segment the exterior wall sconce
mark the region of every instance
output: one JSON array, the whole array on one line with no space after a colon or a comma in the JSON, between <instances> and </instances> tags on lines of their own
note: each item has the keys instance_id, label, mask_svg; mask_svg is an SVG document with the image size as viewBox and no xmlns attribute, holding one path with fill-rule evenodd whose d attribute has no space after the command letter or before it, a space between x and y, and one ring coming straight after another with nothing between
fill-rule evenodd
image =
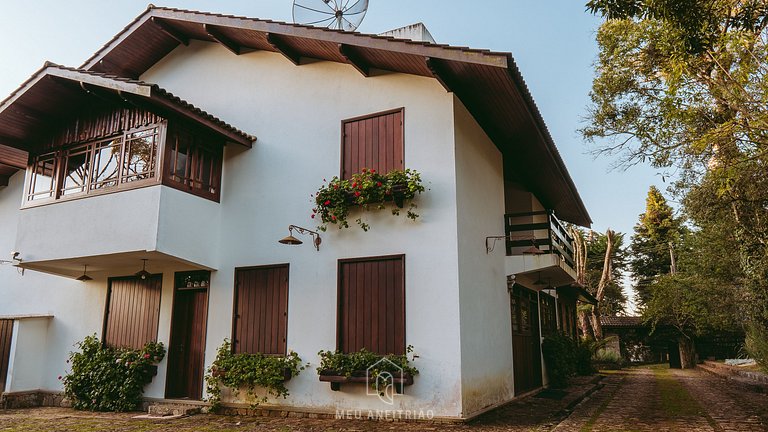
<instances>
[{"instance_id":1,"label":"exterior wall sconce","mask_svg":"<svg viewBox=\"0 0 768 432\"><path fill-rule=\"evenodd\" d=\"M135 273L135 276L142 280L147 280L151 275L152 274L147 271L146 270L146 263L149 259L142 259L143 263L143 267L141 271Z\"/></svg>"},{"instance_id":2,"label":"exterior wall sconce","mask_svg":"<svg viewBox=\"0 0 768 432\"><path fill-rule=\"evenodd\" d=\"M82 282L90 281L94 279L93 278L87 275L87 265L84 265L84 271L82 275L75 279Z\"/></svg>"},{"instance_id":3,"label":"exterior wall sconce","mask_svg":"<svg viewBox=\"0 0 768 432\"><path fill-rule=\"evenodd\" d=\"M311 235L315 247L318 252L322 240L318 232L297 226L293 225L289 225L289 236L279 240L279 243L289 245L300 245L304 243L297 238L293 236L293 230L296 230L299 234L306 235Z\"/></svg>"}]
</instances>

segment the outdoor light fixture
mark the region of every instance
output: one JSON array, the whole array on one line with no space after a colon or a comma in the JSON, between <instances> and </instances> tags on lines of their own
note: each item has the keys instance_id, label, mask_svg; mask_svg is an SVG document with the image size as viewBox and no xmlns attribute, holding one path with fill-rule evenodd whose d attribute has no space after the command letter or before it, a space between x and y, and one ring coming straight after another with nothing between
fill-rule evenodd
<instances>
[{"instance_id":1,"label":"outdoor light fixture","mask_svg":"<svg viewBox=\"0 0 768 432\"><path fill-rule=\"evenodd\" d=\"M87 275L87 265L84 265L84 271L82 275L75 280L77 280L82 282L89 281L93 280L93 278Z\"/></svg>"},{"instance_id":2,"label":"outdoor light fixture","mask_svg":"<svg viewBox=\"0 0 768 432\"><path fill-rule=\"evenodd\" d=\"M152 274L147 271L146 270L146 263L149 259L142 259L143 263L143 267L141 271L135 273L135 276L142 280L147 280L151 275Z\"/></svg>"},{"instance_id":3,"label":"outdoor light fixture","mask_svg":"<svg viewBox=\"0 0 768 432\"><path fill-rule=\"evenodd\" d=\"M289 236L279 240L279 243L289 245L300 245L304 243L297 238L293 236L293 230L296 230L299 234L306 235L311 235L315 247L318 252L322 240L318 232L297 226L293 225L289 225Z\"/></svg>"}]
</instances>

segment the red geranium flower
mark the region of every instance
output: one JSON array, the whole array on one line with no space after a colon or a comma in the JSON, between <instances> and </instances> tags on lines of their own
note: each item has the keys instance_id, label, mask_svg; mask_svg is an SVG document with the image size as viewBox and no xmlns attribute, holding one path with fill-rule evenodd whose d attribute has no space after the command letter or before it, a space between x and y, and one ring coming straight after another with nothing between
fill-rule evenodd
<instances>
[{"instance_id":1,"label":"red geranium flower","mask_svg":"<svg viewBox=\"0 0 768 432\"><path fill-rule=\"evenodd\" d=\"M327 206L331 204L331 201L330 200L326 200L324 204L325 205Z\"/></svg>"},{"instance_id":2,"label":"red geranium flower","mask_svg":"<svg viewBox=\"0 0 768 432\"><path fill-rule=\"evenodd\" d=\"M382 183L381 182L377 182L376 185L377 187L381 187L382 185Z\"/></svg>"},{"instance_id":3,"label":"red geranium flower","mask_svg":"<svg viewBox=\"0 0 768 432\"><path fill-rule=\"evenodd\" d=\"M150 354L147 353L143 355L144 359L148 359L150 358Z\"/></svg>"},{"instance_id":4,"label":"red geranium flower","mask_svg":"<svg viewBox=\"0 0 768 432\"><path fill-rule=\"evenodd\" d=\"M362 169L362 173L364 173L368 170L365 168L364 168Z\"/></svg>"},{"instance_id":5,"label":"red geranium flower","mask_svg":"<svg viewBox=\"0 0 768 432\"><path fill-rule=\"evenodd\" d=\"M377 170L373 169L370 171L372 174L376 172L376 171Z\"/></svg>"},{"instance_id":6,"label":"red geranium flower","mask_svg":"<svg viewBox=\"0 0 768 432\"><path fill-rule=\"evenodd\" d=\"M315 218L315 214L312 214L311 217L313 220Z\"/></svg>"},{"instance_id":7,"label":"red geranium flower","mask_svg":"<svg viewBox=\"0 0 768 432\"><path fill-rule=\"evenodd\" d=\"M358 191L355 191L354 195L357 197L358 197L362 194Z\"/></svg>"},{"instance_id":8,"label":"red geranium flower","mask_svg":"<svg viewBox=\"0 0 768 432\"><path fill-rule=\"evenodd\" d=\"M336 220L336 216L334 215L331 216L331 217L334 222Z\"/></svg>"},{"instance_id":9,"label":"red geranium flower","mask_svg":"<svg viewBox=\"0 0 768 432\"><path fill-rule=\"evenodd\" d=\"M353 182L352 185L353 189L355 187L357 187L357 183L355 182Z\"/></svg>"}]
</instances>

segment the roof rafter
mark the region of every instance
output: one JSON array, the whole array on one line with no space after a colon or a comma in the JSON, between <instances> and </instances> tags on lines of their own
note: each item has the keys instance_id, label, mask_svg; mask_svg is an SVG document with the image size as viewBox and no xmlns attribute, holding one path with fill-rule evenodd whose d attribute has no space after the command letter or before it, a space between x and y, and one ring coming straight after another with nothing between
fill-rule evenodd
<instances>
[{"instance_id":1,"label":"roof rafter","mask_svg":"<svg viewBox=\"0 0 768 432\"><path fill-rule=\"evenodd\" d=\"M299 53L298 53L288 46L283 38L276 34L271 33L267 33L266 38L267 42L278 52L294 64L298 66L301 65L301 57Z\"/></svg>"},{"instance_id":2,"label":"roof rafter","mask_svg":"<svg viewBox=\"0 0 768 432\"><path fill-rule=\"evenodd\" d=\"M355 49L353 46L346 44L338 44L339 52L349 63L351 65L363 75L363 76L368 77L370 76L370 66Z\"/></svg>"},{"instance_id":3,"label":"roof rafter","mask_svg":"<svg viewBox=\"0 0 768 432\"><path fill-rule=\"evenodd\" d=\"M203 24L203 27L206 33L217 42L219 43L236 55L239 55L243 53L243 47L238 44L228 37L223 34L220 29L213 25L207 24Z\"/></svg>"},{"instance_id":4,"label":"roof rafter","mask_svg":"<svg viewBox=\"0 0 768 432\"><path fill-rule=\"evenodd\" d=\"M165 21L159 18L155 17L151 17L150 21L166 34L185 46L189 46L189 38L181 32L177 30L171 26Z\"/></svg>"}]
</instances>

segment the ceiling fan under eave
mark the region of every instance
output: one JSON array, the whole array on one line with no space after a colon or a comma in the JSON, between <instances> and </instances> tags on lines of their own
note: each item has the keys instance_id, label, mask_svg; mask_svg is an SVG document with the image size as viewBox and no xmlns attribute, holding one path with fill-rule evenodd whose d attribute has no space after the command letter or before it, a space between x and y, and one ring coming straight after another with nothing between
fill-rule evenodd
<instances>
[{"instance_id":1,"label":"ceiling fan under eave","mask_svg":"<svg viewBox=\"0 0 768 432\"><path fill-rule=\"evenodd\" d=\"M366 14L368 7L369 0L294 0L293 7L293 23L346 31L355 31L359 26Z\"/></svg>"}]
</instances>

